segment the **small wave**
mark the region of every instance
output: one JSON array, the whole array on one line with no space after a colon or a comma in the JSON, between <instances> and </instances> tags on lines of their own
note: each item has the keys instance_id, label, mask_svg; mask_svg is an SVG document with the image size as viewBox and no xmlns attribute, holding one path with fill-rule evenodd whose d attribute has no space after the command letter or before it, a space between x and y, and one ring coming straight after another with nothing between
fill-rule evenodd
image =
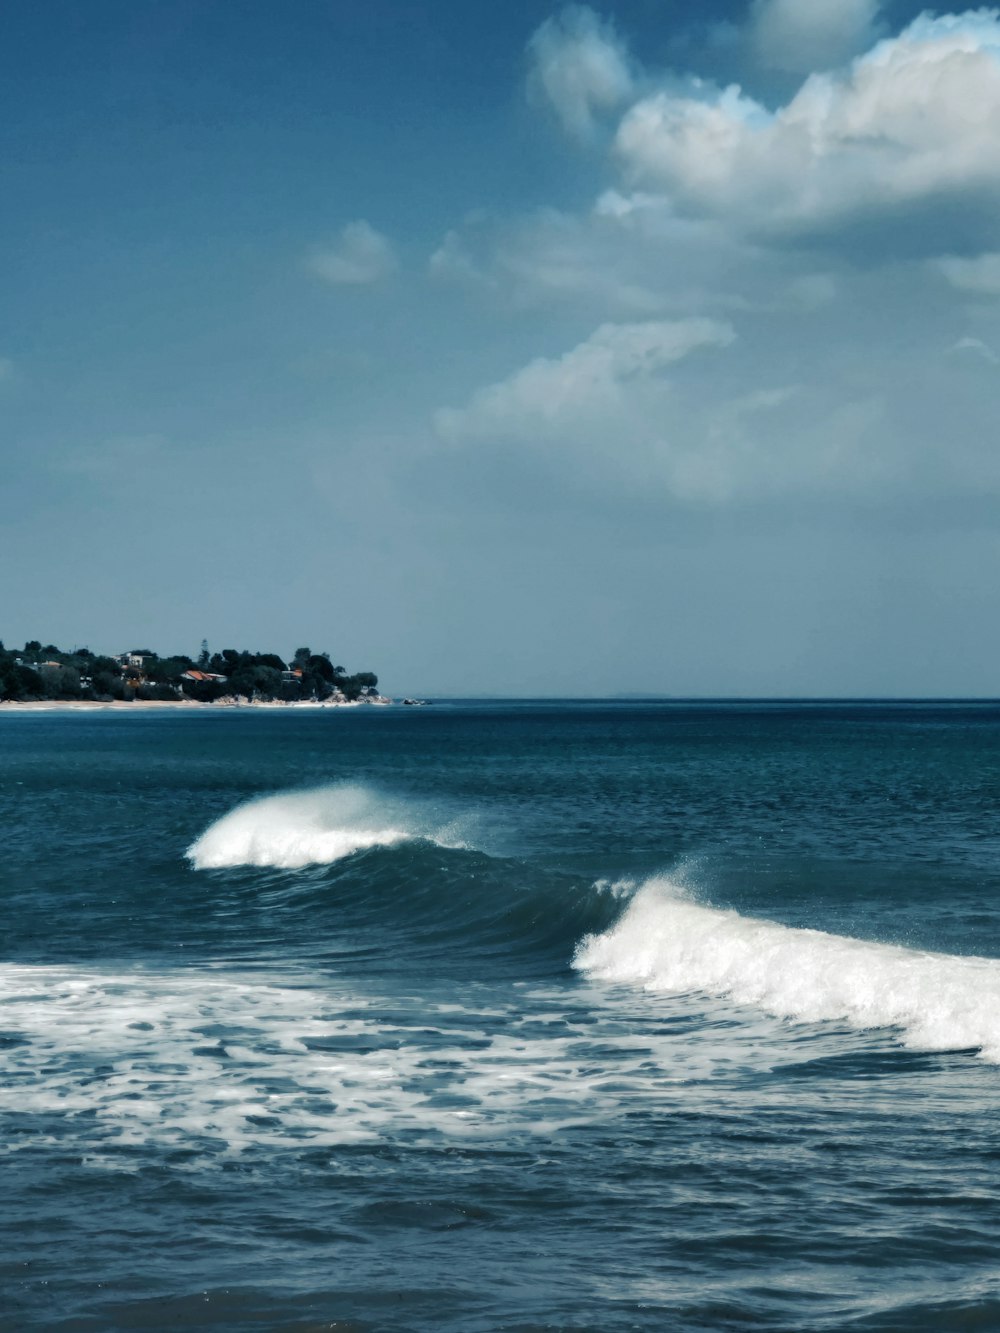
<instances>
[{"instance_id":1,"label":"small wave","mask_svg":"<svg viewBox=\"0 0 1000 1333\"><path fill-rule=\"evenodd\" d=\"M292 869L331 863L364 849L422 839L453 848L464 847L455 821L443 821L415 802L389 798L361 784L338 784L318 789L274 795L246 802L216 821L187 849L186 856L197 870L250 866Z\"/></svg>"},{"instance_id":2,"label":"small wave","mask_svg":"<svg viewBox=\"0 0 1000 1333\"><path fill-rule=\"evenodd\" d=\"M905 1046L926 1050L978 1049L987 1061L1000 1064L1000 960L938 954L829 934L818 930L788 927L697 903L667 879L653 879L636 893L618 922L604 933L584 937L577 949L573 964L593 979L629 984L676 995L695 992L756 1007L778 1017L805 1022L842 1021L857 1029L899 1028Z\"/></svg>"}]
</instances>

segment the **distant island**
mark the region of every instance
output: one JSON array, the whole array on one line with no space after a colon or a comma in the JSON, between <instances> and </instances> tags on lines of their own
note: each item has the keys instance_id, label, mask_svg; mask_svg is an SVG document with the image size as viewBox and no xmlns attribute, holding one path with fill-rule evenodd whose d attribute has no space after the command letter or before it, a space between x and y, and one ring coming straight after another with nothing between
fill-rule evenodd
<instances>
[{"instance_id":1,"label":"distant island","mask_svg":"<svg viewBox=\"0 0 1000 1333\"><path fill-rule=\"evenodd\" d=\"M288 663L276 654L225 649L212 654L204 640L197 659L182 654L162 655L145 648L111 655L93 653L89 648L60 649L54 645L29 640L20 651L6 649L0 641L0 700L7 702L149 702L331 704L367 703L382 704L391 702L378 692L378 677L372 672L347 673L344 667L332 663L329 653L313 653L309 647L298 648Z\"/></svg>"}]
</instances>

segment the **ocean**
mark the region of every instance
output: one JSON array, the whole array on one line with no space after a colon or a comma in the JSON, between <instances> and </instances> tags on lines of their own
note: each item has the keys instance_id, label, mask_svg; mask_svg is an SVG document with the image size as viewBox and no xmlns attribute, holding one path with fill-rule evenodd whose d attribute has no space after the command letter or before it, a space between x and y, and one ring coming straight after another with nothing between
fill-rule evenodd
<instances>
[{"instance_id":1,"label":"ocean","mask_svg":"<svg viewBox=\"0 0 1000 1333\"><path fill-rule=\"evenodd\" d=\"M495 703L406 708L0 714L0 1151L0 1330L433 1330L437 1333L653 1330L998 1330L1000 1319L1000 705L920 703Z\"/></svg>"}]
</instances>

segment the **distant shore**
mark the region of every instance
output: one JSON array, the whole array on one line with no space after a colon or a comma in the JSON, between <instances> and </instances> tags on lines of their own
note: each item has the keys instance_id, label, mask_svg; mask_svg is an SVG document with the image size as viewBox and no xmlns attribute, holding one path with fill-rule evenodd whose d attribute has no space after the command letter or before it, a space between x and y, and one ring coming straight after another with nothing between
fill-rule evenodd
<instances>
[{"instance_id":1,"label":"distant shore","mask_svg":"<svg viewBox=\"0 0 1000 1333\"><path fill-rule=\"evenodd\" d=\"M0 711L40 712L87 711L120 711L128 712L167 709L233 711L267 709L271 710L302 709L356 708L362 706L358 701L316 702L312 701L274 702L227 701L203 702L186 698L165 701L143 700L124 701L120 700L98 701L70 700L0 701ZM383 707L387 705L368 704L367 707Z\"/></svg>"}]
</instances>

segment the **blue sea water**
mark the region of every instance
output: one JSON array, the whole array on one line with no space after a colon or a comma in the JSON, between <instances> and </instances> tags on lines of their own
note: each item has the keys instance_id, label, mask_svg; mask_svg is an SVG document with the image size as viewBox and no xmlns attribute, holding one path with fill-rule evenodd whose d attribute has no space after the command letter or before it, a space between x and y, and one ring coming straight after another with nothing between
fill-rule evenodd
<instances>
[{"instance_id":1,"label":"blue sea water","mask_svg":"<svg viewBox=\"0 0 1000 1333\"><path fill-rule=\"evenodd\" d=\"M993 704L492 704L406 709L0 714L0 1330L518 1330L992 1330L1000 1325L1000 707Z\"/></svg>"}]
</instances>

